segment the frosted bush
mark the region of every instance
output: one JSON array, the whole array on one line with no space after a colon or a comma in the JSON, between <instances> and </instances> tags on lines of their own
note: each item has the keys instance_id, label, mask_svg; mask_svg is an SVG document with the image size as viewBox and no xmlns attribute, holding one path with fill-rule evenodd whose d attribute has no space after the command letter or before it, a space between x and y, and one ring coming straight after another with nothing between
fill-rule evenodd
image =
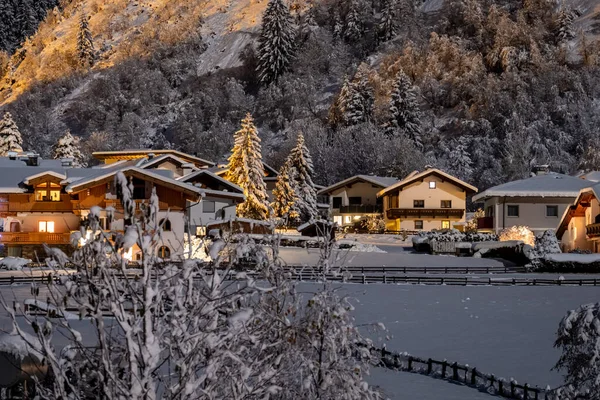
<instances>
[{"instance_id":1,"label":"frosted bush","mask_svg":"<svg viewBox=\"0 0 600 400\"><path fill-rule=\"evenodd\" d=\"M521 241L531 246L535 246L535 237L532 231L528 227L524 226L512 226L512 227L505 229L500 233L499 238L500 241L514 241L516 240Z\"/></svg>"},{"instance_id":2,"label":"frosted bush","mask_svg":"<svg viewBox=\"0 0 600 400\"><path fill-rule=\"evenodd\" d=\"M552 254L557 254L561 253L560 244L559 246L558 240L554 231L552 230L546 230L541 236L536 238L533 256L539 258L543 258L547 255Z\"/></svg>"}]
</instances>

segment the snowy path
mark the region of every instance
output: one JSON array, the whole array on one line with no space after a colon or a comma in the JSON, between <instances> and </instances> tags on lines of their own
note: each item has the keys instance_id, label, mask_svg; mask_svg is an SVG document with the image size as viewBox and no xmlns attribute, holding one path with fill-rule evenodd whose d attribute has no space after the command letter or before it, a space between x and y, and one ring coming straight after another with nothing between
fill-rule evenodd
<instances>
[{"instance_id":1,"label":"snowy path","mask_svg":"<svg viewBox=\"0 0 600 400\"><path fill-rule=\"evenodd\" d=\"M359 324L381 322L388 328L391 339L386 344L390 350L409 353L424 358L446 359L475 366L481 371L505 378L513 377L522 383L544 386L548 384L554 387L562 383L561 375L551 369L557 360L559 353L553 346L558 323L568 310L576 308L581 304L600 301L600 290L592 287L474 287L370 285L339 285L343 292L355 299L355 315ZM314 290L318 285L303 284L302 288L307 291Z\"/></svg>"}]
</instances>

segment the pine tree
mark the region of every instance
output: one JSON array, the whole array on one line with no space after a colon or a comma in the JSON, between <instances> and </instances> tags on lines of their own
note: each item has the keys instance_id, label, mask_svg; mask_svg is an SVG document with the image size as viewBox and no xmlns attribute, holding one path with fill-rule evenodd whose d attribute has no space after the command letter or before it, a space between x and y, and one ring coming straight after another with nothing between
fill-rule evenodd
<instances>
[{"instance_id":1,"label":"pine tree","mask_svg":"<svg viewBox=\"0 0 600 400\"><path fill-rule=\"evenodd\" d=\"M390 120L388 126L388 133L392 133L394 128L399 128L405 131L408 137L413 140L418 149L422 149L423 147L421 136L421 113L417 97L417 90L412 84L407 75L401 70L397 76L392 90L390 102Z\"/></svg>"},{"instance_id":2,"label":"pine tree","mask_svg":"<svg viewBox=\"0 0 600 400\"><path fill-rule=\"evenodd\" d=\"M314 174L312 160L308 148L306 147L303 134L299 134L296 147L290 153L288 160L290 170L290 174L293 178L291 185L295 193L295 197L294 202L291 208L290 215L297 213L301 222L307 222L314 218L318 215L317 204L317 193L312 178Z\"/></svg>"},{"instance_id":3,"label":"pine tree","mask_svg":"<svg viewBox=\"0 0 600 400\"><path fill-rule=\"evenodd\" d=\"M334 39L340 39L342 36L343 30L343 26L338 9L334 12L333 25L333 35Z\"/></svg>"},{"instance_id":4,"label":"pine tree","mask_svg":"<svg viewBox=\"0 0 600 400\"><path fill-rule=\"evenodd\" d=\"M92 36L90 29L89 30L88 18L86 14L82 12L80 19L78 35L77 36L77 50L79 58L80 65L85 68L90 68L94 65L95 59L95 54Z\"/></svg>"},{"instance_id":5,"label":"pine tree","mask_svg":"<svg viewBox=\"0 0 600 400\"><path fill-rule=\"evenodd\" d=\"M343 87L340 96L340 107L346 124L350 126L369 121L372 119L374 102L374 97L373 90L369 82L369 71L367 65L363 63L359 67L352 81L347 87Z\"/></svg>"},{"instance_id":6,"label":"pine tree","mask_svg":"<svg viewBox=\"0 0 600 400\"><path fill-rule=\"evenodd\" d=\"M559 43L563 43L568 41L574 39L576 35L574 29L574 23L578 13L569 7L564 5L563 5L559 11L556 20L556 30L555 32L556 38Z\"/></svg>"},{"instance_id":7,"label":"pine tree","mask_svg":"<svg viewBox=\"0 0 600 400\"><path fill-rule=\"evenodd\" d=\"M383 6L381 19L378 26L379 34L379 39L384 42L392 39L396 34L396 7L395 0L385 0Z\"/></svg>"},{"instance_id":8,"label":"pine tree","mask_svg":"<svg viewBox=\"0 0 600 400\"><path fill-rule=\"evenodd\" d=\"M294 44L295 34L290 13L288 7L284 4L283 0L271 0L268 5L263 16L262 26L257 53L258 57L258 62L257 69L259 80L263 83L268 84L272 82L276 82L281 75L288 70L294 51Z\"/></svg>"},{"instance_id":9,"label":"pine tree","mask_svg":"<svg viewBox=\"0 0 600 400\"><path fill-rule=\"evenodd\" d=\"M451 174L464 181L469 181L471 178L473 173L471 156L468 150L468 139L466 136L462 136L457 140L453 141L448 158L448 164Z\"/></svg>"},{"instance_id":10,"label":"pine tree","mask_svg":"<svg viewBox=\"0 0 600 400\"><path fill-rule=\"evenodd\" d=\"M62 159L69 158L73 160L73 166L78 168L87 166L85 162L85 158L82 153L79 147L80 143L79 138L75 137L68 130L57 142L53 147L53 159Z\"/></svg>"},{"instance_id":11,"label":"pine tree","mask_svg":"<svg viewBox=\"0 0 600 400\"><path fill-rule=\"evenodd\" d=\"M288 221L292 221L298 218L298 214L294 208L295 198L295 191L293 186L295 181L294 172L291 168L289 158L280 169L275 188L273 191L274 201L271 206L276 217L283 218L287 218Z\"/></svg>"},{"instance_id":12,"label":"pine tree","mask_svg":"<svg viewBox=\"0 0 600 400\"><path fill-rule=\"evenodd\" d=\"M257 130L253 122L252 116L248 113L241 123L242 128L234 134L234 145L229 161L227 179L242 188L246 197L245 202L239 205L237 209L238 215L241 217L263 220L267 219L269 212L268 198L266 187L264 180L264 167L262 162L261 145Z\"/></svg>"},{"instance_id":13,"label":"pine tree","mask_svg":"<svg viewBox=\"0 0 600 400\"><path fill-rule=\"evenodd\" d=\"M350 6L348 13L346 17L346 22L344 32L344 36L347 42L355 42L359 40L363 35L363 29L361 20L356 1L352 0Z\"/></svg>"},{"instance_id":14,"label":"pine tree","mask_svg":"<svg viewBox=\"0 0 600 400\"><path fill-rule=\"evenodd\" d=\"M10 113L6 112L3 118L0 122L0 156L5 157L7 156L9 151L16 151L20 152L23 151L22 147L22 138L19 130Z\"/></svg>"}]
</instances>

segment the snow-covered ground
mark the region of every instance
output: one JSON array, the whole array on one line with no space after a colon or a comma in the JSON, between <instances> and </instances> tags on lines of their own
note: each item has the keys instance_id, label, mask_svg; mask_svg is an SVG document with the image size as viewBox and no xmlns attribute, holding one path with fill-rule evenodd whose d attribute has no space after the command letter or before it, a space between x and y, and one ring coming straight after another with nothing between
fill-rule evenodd
<instances>
[{"instance_id":1,"label":"snow-covered ground","mask_svg":"<svg viewBox=\"0 0 600 400\"><path fill-rule=\"evenodd\" d=\"M593 287L466 287L387 285L347 285L339 285L343 293L355 299L355 316L359 324L381 322L388 328L391 339L385 343L389 350L409 353L423 358L446 359L477 367L481 371L508 379L512 377L519 382L542 386L549 385L554 387L562 383L562 376L551 370L560 354L553 346L559 321L568 311L582 304L600 301L600 291ZM301 289L309 291L317 289L317 285L303 284Z\"/></svg>"}]
</instances>

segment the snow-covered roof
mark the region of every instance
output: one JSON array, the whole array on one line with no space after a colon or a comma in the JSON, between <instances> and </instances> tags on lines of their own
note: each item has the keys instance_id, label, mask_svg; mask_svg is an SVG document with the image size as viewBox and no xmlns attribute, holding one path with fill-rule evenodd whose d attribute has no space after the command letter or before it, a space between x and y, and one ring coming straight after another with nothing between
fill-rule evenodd
<instances>
[{"instance_id":1,"label":"snow-covered roof","mask_svg":"<svg viewBox=\"0 0 600 400\"><path fill-rule=\"evenodd\" d=\"M124 149L126 150L112 151L103 151L95 152L92 154L96 159L103 160L111 158L127 158L125 157L140 158L145 157L151 154L159 155L170 154L174 155L182 159L191 161L209 166L214 166L215 163L180 151L169 149Z\"/></svg>"},{"instance_id":2,"label":"snow-covered roof","mask_svg":"<svg viewBox=\"0 0 600 400\"><path fill-rule=\"evenodd\" d=\"M66 175L58 172L52 171L43 171L29 176L24 179L23 183L27 185L29 185L31 180L45 176L49 175L57 178L61 180L67 179Z\"/></svg>"},{"instance_id":3,"label":"snow-covered roof","mask_svg":"<svg viewBox=\"0 0 600 400\"><path fill-rule=\"evenodd\" d=\"M182 165L186 164L190 164L190 162L182 159L172 154L165 154L160 156L159 156L149 160L147 159L142 159L138 162L136 166L145 169L149 169L167 160L172 160ZM195 165L191 164L194 170L199 169Z\"/></svg>"},{"instance_id":4,"label":"snow-covered roof","mask_svg":"<svg viewBox=\"0 0 600 400\"><path fill-rule=\"evenodd\" d=\"M380 197L393 190L404 187L428 176L432 175L436 175L442 178L452 182L456 185L461 187L468 191L473 192L478 192L477 188L445 172L435 168L431 168L419 173L412 173L406 178L392 185L387 187L383 190L376 194Z\"/></svg>"},{"instance_id":5,"label":"snow-covered roof","mask_svg":"<svg viewBox=\"0 0 600 400\"><path fill-rule=\"evenodd\" d=\"M592 171L578 175L579 178L586 180L590 182L600 182L600 171Z\"/></svg>"},{"instance_id":6,"label":"snow-covered roof","mask_svg":"<svg viewBox=\"0 0 600 400\"><path fill-rule=\"evenodd\" d=\"M555 173L546 173L548 174L538 175L525 179L513 181L490 188L473 197L473 201L481 201L491 197L569 197L576 198L582 189L590 186L590 182L583 179L567 175Z\"/></svg>"},{"instance_id":7,"label":"snow-covered roof","mask_svg":"<svg viewBox=\"0 0 600 400\"><path fill-rule=\"evenodd\" d=\"M206 170L198 170L200 171L195 171L189 174L182 177L176 178L178 180L182 182L189 182L190 180L204 176L207 176L220 182L224 185L230 188L236 192L243 193L243 189L237 185L221 177L210 171Z\"/></svg>"},{"instance_id":8,"label":"snow-covered roof","mask_svg":"<svg viewBox=\"0 0 600 400\"><path fill-rule=\"evenodd\" d=\"M324 194L328 193L337 189L354 183L360 181L366 182L380 187L381 188L385 188L394 184L398 182L398 179L393 177L384 177L369 175L357 175L336 183L328 187L322 189L318 191L318 194Z\"/></svg>"}]
</instances>

